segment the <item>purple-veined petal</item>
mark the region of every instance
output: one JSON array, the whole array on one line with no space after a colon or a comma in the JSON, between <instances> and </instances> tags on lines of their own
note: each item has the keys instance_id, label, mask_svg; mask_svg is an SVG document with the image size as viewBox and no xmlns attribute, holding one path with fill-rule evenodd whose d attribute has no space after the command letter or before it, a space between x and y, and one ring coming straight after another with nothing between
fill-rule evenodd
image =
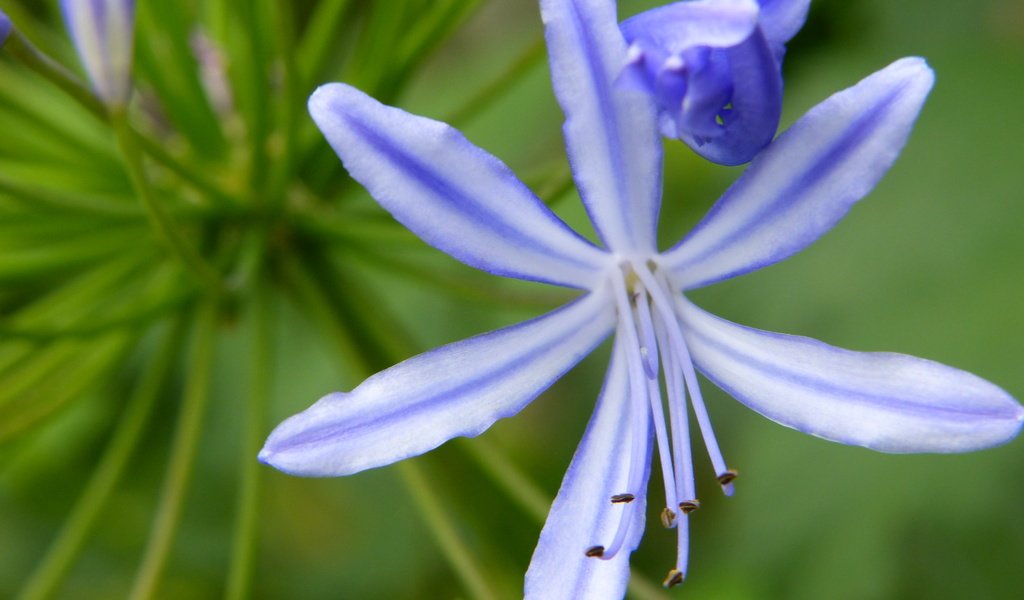
<instances>
[{"instance_id":1,"label":"purple-veined petal","mask_svg":"<svg viewBox=\"0 0 1024 600\"><path fill-rule=\"evenodd\" d=\"M554 90L566 117L563 129L570 161L577 186L598 235L609 248L620 253L655 251L658 210L660 206L662 151L653 98L627 86L615 85L627 58L626 44L618 26L614 0L541 0L541 11L544 22Z\"/></svg>"},{"instance_id":2,"label":"purple-veined petal","mask_svg":"<svg viewBox=\"0 0 1024 600\"><path fill-rule=\"evenodd\" d=\"M810 338L772 333L741 326L709 314L683 299L678 306L684 334L697 368L714 383L752 409L781 424L825 439L891 453L932 452L939 453L966 452L1005 443L1017 435L1024 420L1024 408L1002 389L970 373L924 359L901 354L857 352L836 348Z\"/></svg>"},{"instance_id":3,"label":"purple-veined petal","mask_svg":"<svg viewBox=\"0 0 1024 600\"><path fill-rule=\"evenodd\" d=\"M643 533L646 496L641 493L631 504L612 504L610 498L626 489L631 462L631 421L627 363L621 340L617 340L603 390L587 429L568 469L543 529L526 576L525 597L530 600L543 600L556 598L601 599L617 600L624 597L629 577L629 555L637 546ZM629 532L621 550L614 558L603 560L585 555L586 548L614 538L623 510L632 511ZM650 470L650 444L646 444L648 455L642 458L645 470ZM646 488L647 473L642 479Z\"/></svg>"},{"instance_id":4,"label":"purple-veined petal","mask_svg":"<svg viewBox=\"0 0 1024 600\"><path fill-rule=\"evenodd\" d=\"M3 47L11 31L13 26L10 20L4 12L0 9L0 48Z\"/></svg>"},{"instance_id":5,"label":"purple-veined petal","mask_svg":"<svg viewBox=\"0 0 1024 600\"><path fill-rule=\"evenodd\" d=\"M640 47L655 47L669 54L678 54L692 47L701 46L723 48L737 45L749 37L757 26L759 14L758 4L753 0L699 0L673 3L642 12L621 23L621 29L626 40L631 44L639 42Z\"/></svg>"},{"instance_id":6,"label":"purple-veined petal","mask_svg":"<svg viewBox=\"0 0 1024 600\"><path fill-rule=\"evenodd\" d=\"M426 452L456 436L476 437L497 420L515 414L586 355L608 334L614 324L614 305L606 295L594 292L540 318L438 348L407 360L370 377L349 393L335 393L324 397L308 409L284 421L272 432L259 456L261 461L285 472L305 476L341 476L384 465Z\"/></svg>"},{"instance_id":7,"label":"purple-veined petal","mask_svg":"<svg viewBox=\"0 0 1024 600\"><path fill-rule=\"evenodd\" d=\"M451 126L384 105L344 83L321 86L308 101L311 115L354 179L363 184L374 198L399 221L430 244L469 265L500 275L590 289L606 260L606 254L575 233L528 190L502 162L471 143Z\"/></svg>"},{"instance_id":8,"label":"purple-veined petal","mask_svg":"<svg viewBox=\"0 0 1024 600\"><path fill-rule=\"evenodd\" d=\"M934 80L932 71L921 58L907 58L898 61L816 106L757 156L742 176L721 198L697 227L680 243L660 257L659 262L672 271L674 284L682 289L691 289L742 274L778 262L805 248L834 226L852 206L873 188L899 154Z\"/></svg>"},{"instance_id":9,"label":"purple-veined petal","mask_svg":"<svg viewBox=\"0 0 1024 600\"><path fill-rule=\"evenodd\" d=\"M120 106L127 102L130 91L131 70L133 61L135 0L61 0L60 4L66 25L84 67L97 95L108 105Z\"/></svg>"},{"instance_id":10,"label":"purple-veined petal","mask_svg":"<svg viewBox=\"0 0 1024 600\"><path fill-rule=\"evenodd\" d=\"M758 0L761 12L760 21L760 26L770 44L774 46L781 46L790 40L802 27L806 19L810 4L810 0Z\"/></svg>"}]
</instances>

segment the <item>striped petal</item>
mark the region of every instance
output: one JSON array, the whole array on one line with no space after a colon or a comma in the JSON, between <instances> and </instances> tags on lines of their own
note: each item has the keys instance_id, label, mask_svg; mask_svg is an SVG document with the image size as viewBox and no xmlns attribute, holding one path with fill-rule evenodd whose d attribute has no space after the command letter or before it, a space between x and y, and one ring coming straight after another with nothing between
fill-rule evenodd
<instances>
[{"instance_id":1,"label":"striped petal","mask_svg":"<svg viewBox=\"0 0 1024 600\"><path fill-rule=\"evenodd\" d=\"M855 352L833 347L809 338L772 333L744 327L706 313L685 300L680 300L679 311L686 339L697 367L713 382L752 409L781 424L825 439L891 453L933 452L938 453L966 452L1005 443L1017 435L1024 421L1024 408L1002 389L974 375L935 362L900 354Z\"/></svg>"},{"instance_id":2,"label":"striped petal","mask_svg":"<svg viewBox=\"0 0 1024 600\"><path fill-rule=\"evenodd\" d=\"M628 374L621 342L617 340L603 390L590 422L566 474L543 529L526 576L525 597L530 600L539 600L568 598L617 600L624 597L629 577L629 555L638 545L643 533L646 498L641 494L631 504L612 504L610 498L626 489L632 457L630 451L631 427ZM627 537L620 552L608 560L585 556L586 548L614 538L624 510L631 511ZM642 458L645 470L649 468L650 454Z\"/></svg>"},{"instance_id":3,"label":"striped petal","mask_svg":"<svg viewBox=\"0 0 1024 600\"><path fill-rule=\"evenodd\" d=\"M610 0L541 0L541 10L545 28L554 90L566 117L563 129L577 187L598 234L609 248L619 253L654 252L656 244L657 219L660 202L662 153L654 101L647 94L615 83L627 58L627 46L617 24L615 1Z\"/></svg>"},{"instance_id":4,"label":"striped petal","mask_svg":"<svg viewBox=\"0 0 1024 600\"><path fill-rule=\"evenodd\" d=\"M329 84L317 89L308 102L311 115L354 179L363 184L374 198L399 221L430 244L465 263L495 274L586 289L591 287L606 260L606 254L575 233L526 188L503 163L469 142L455 128L384 105L346 84Z\"/></svg>"},{"instance_id":5,"label":"striped petal","mask_svg":"<svg viewBox=\"0 0 1024 600\"><path fill-rule=\"evenodd\" d=\"M134 22L135 0L61 0L60 4L64 18L74 44L89 78L98 96L108 105L121 106L127 102L130 91L130 81L134 44Z\"/></svg>"},{"instance_id":6,"label":"striped petal","mask_svg":"<svg viewBox=\"0 0 1024 600\"><path fill-rule=\"evenodd\" d=\"M858 200L867 194L887 171L903 147L933 81L933 73L921 58L907 58L896 62L815 107L761 153L690 234L682 242L662 256L659 262L673 272L675 284L683 289L697 288L778 262L805 248L834 226Z\"/></svg>"},{"instance_id":7,"label":"striped petal","mask_svg":"<svg viewBox=\"0 0 1024 600\"><path fill-rule=\"evenodd\" d=\"M286 420L272 432L259 456L261 461L287 473L304 476L341 476L389 464L430 450L456 436L477 436L497 420L515 414L587 354L610 332L615 318L611 301L603 294L589 294L566 306L531 321L444 346L412 358L370 377L351 392L329 394L305 411Z\"/></svg>"}]
</instances>

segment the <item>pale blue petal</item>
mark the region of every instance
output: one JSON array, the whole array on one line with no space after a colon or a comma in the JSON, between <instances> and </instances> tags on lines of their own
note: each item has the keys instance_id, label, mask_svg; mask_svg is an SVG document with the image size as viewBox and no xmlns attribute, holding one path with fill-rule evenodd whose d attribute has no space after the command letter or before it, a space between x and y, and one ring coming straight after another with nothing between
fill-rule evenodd
<instances>
[{"instance_id":1,"label":"pale blue petal","mask_svg":"<svg viewBox=\"0 0 1024 600\"><path fill-rule=\"evenodd\" d=\"M737 45L749 37L757 26L759 13L758 4L753 0L699 0L673 3L642 12L622 23L621 29L627 42L660 49L667 54L679 54L692 47L701 46L723 48Z\"/></svg>"},{"instance_id":2,"label":"pale blue petal","mask_svg":"<svg viewBox=\"0 0 1024 600\"><path fill-rule=\"evenodd\" d=\"M891 453L946 453L970 451L1005 443L1017 435L1024 421L1024 408L1002 389L970 373L927 360L900 354L855 352L833 347L809 338L772 333L741 326L706 313L683 299L678 305L684 333L695 364L706 377L747 406L779 423L825 439Z\"/></svg>"},{"instance_id":3,"label":"pale blue petal","mask_svg":"<svg viewBox=\"0 0 1024 600\"><path fill-rule=\"evenodd\" d=\"M631 459L630 453L631 425L628 375L622 343L617 340L603 389L590 422L563 481L543 529L526 576L525 597L529 600L568 599L618 600L624 597L629 576L629 555L638 545L643 534L646 497L642 493L630 504L611 504L610 497L627 489ZM614 558L604 560L584 555L587 548L607 542L614 537L624 510L632 511L629 533L622 549ZM650 454L643 459L644 468L649 470Z\"/></svg>"},{"instance_id":4,"label":"pale blue petal","mask_svg":"<svg viewBox=\"0 0 1024 600\"><path fill-rule=\"evenodd\" d=\"M129 98L134 45L135 0L61 0L60 4L64 19L78 54L97 95L107 104L115 106L123 105Z\"/></svg>"},{"instance_id":5,"label":"pale blue petal","mask_svg":"<svg viewBox=\"0 0 1024 600\"><path fill-rule=\"evenodd\" d=\"M354 179L363 184L374 198L399 221L430 244L465 263L496 274L587 289L593 285L607 259L606 254L572 231L523 185L503 163L466 140L460 132L443 123L421 117L382 104L354 88L341 84L328 84L318 89L308 101L311 115Z\"/></svg>"},{"instance_id":6,"label":"pale blue petal","mask_svg":"<svg viewBox=\"0 0 1024 600\"><path fill-rule=\"evenodd\" d=\"M259 456L261 461L287 473L305 476L339 476L389 464L430 450L456 436L477 436L497 420L515 414L587 354L610 332L615 320L613 304L606 295L590 294L566 306L531 321L444 346L412 358L372 376L352 391L327 395L305 411L286 420L272 432Z\"/></svg>"},{"instance_id":7,"label":"pale blue petal","mask_svg":"<svg viewBox=\"0 0 1024 600\"><path fill-rule=\"evenodd\" d=\"M867 194L890 167L904 145L933 81L933 73L922 59L906 57L816 106L756 157L740 179L723 196L699 225L679 244L659 258L659 263L672 271L674 284L683 289L696 288L778 262L805 248L834 226L858 200Z\"/></svg>"},{"instance_id":8,"label":"pale blue petal","mask_svg":"<svg viewBox=\"0 0 1024 600\"><path fill-rule=\"evenodd\" d=\"M662 151L655 106L652 98L627 86L616 85L616 81L626 62L626 44L618 27L615 2L611 0L541 0L541 10L545 28L554 90L567 119L563 128L569 157L578 189L599 236L610 249L623 253L655 251L657 218L660 203Z\"/></svg>"},{"instance_id":9,"label":"pale blue petal","mask_svg":"<svg viewBox=\"0 0 1024 600\"><path fill-rule=\"evenodd\" d=\"M780 46L789 41L802 27L806 19L810 4L810 0L758 0L761 8L760 26L770 44Z\"/></svg>"}]
</instances>

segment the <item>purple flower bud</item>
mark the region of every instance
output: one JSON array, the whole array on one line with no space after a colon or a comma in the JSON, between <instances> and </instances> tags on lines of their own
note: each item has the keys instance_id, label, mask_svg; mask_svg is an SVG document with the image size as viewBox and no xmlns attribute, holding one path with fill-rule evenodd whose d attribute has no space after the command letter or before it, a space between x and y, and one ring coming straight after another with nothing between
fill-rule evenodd
<instances>
[{"instance_id":1,"label":"purple flower bud","mask_svg":"<svg viewBox=\"0 0 1024 600\"><path fill-rule=\"evenodd\" d=\"M659 108L660 129L666 137L681 139L702 156L714 162L731 165L747 162L773 138L781 115L782 93L781 63L785 44L802 24L807 12L808 0L694 0L679 2L642 13L624 22L621 27L629 46L628 61L620 78L620 83L652 94Z\"/></svg>"},{"instance_id":2,"label":"purple flower bud","mask_svg":"<svg viewBox=\"0 0 1024 600\"><path fill-rule=\"evenodd\" d=\"M4 12L0 9L0 48L2 48L6 41L12 29L12 24L10 20Z\"/></svg>"},{"instance_id":3,"label":"purple flower bud","mask_svg":"<svg viewBox=\"0 0 1024 600\"><path fill-rule=\"evenodd\" d=\"M61 7L66 24L83 65L97 95L110 106L123 106L129 98L134 39L134 0L61 0Z\"/></svg>"}]
</instances>

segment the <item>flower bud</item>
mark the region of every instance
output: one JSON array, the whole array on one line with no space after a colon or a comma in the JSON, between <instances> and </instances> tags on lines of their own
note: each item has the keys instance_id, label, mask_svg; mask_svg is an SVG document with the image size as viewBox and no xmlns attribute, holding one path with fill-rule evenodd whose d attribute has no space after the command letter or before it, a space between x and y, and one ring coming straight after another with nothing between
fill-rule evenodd
<instances>
[{"instance_id":1,"label":"flower bud","mask_svg":"<svg viewBox=\"0 0 1024 600\"><path fill-rule=\"evenodd\" d=\"M10 20L4 12L0 9L0 48L3 47L12 29L12 24Z\"/></svg>"},{"instance_id":2,"label":"flower bud","mask_svg":"<svg viewBox=\"0 0 1024 600\"><path fill-rule=\"evenodd\" d=\"M621 27L629 46L628 60L620 78L621 83L652 94L659 108L660 129L666 137L681 139L702 156L716 163L735 165L747 162L773 139L781 114L782 92L781 64L785 44L798 30L806 16L808 0L694 0L679 2L650 10L625 21Z\"/></svg>"},{"instance_id":3,"label":"flower bud","mask_svg":"<svg viewBox=\"0 0 1024 600\"><path fill-rule=\"evenodd\" d=\"M108 106L120 107L127 103L131 88L130 83L134 41L134 0L61 0L61 7L66 24L83 65L96 93Z\"/></svg>"}]
</instances>

